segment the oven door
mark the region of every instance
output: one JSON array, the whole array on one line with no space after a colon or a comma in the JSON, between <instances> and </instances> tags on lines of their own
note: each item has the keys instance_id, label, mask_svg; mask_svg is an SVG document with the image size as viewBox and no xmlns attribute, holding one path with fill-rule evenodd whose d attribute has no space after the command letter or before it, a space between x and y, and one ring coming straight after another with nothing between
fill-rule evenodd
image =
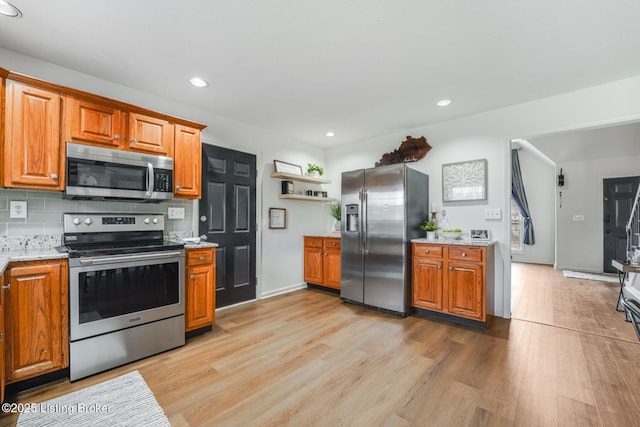
<instances>
[{"instance_id":1,"label":"oven door","mask_svg":"<svg viewBox=\"0 0 640 427\"><path fill-rule=\"evenodd\" d=\"M184 315L184 250L110 256L81 258L70 259L69 277L70 289L70 340L75 341L102 334L132 327L175 316Z\"/></svg>"}]
</instances>

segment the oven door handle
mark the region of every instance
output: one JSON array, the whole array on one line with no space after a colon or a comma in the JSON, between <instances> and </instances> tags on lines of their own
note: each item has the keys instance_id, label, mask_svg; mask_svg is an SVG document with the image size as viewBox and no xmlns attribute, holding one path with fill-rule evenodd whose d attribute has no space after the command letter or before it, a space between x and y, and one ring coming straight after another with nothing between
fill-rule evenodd
<instances>
[{"instance_id":1,"label":"oven door handle","mask_svg":"<svg viewBox=\"0 0 640 427\"><path fill-rule=\"evenodd\" d=\"M133 255L125 255L114 257L94 257L80 258L80 264L87 264L91 265L96 264L101 264L117 262L124 262L140 260L160 259L174 258L183 254L179 251L172 251L170 252L156 253Z\"/></svg>"}]
</instances>

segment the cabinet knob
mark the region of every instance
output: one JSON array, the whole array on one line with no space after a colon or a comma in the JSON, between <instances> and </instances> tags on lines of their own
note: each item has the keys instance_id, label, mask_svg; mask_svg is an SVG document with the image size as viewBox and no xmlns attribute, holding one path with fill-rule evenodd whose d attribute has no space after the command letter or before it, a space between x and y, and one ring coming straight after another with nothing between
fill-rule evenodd
<instances>
[{"instance_id":1,"label":"cabinet knob","mask_svg":"<svg viewBox=\"0 0 640 427\"><path fill-rule=\"evenodd\" d=\"M130 142L136 142L136 138L135 137L131 137L130 140Z\"/></svg>"},{"instance_id":2,"label":"cabinet knob","mask_svg":"<svg viewBox=\"0 0 640 427\"><path fill-rule=\"evenodd\" d=\"M336 246L336 242L332 242L332 246Z\"/></svg>"},{"instance_id":3,"label":"cabinet knob","mask_svg":"<svg viewBox=\"0 0 640 427\"><path fill-rule=\"evenodd\" d=\"M438 270L441 270L442 267L439 265L437 267Z\"/></svg>"},{"instance_id":4,"label":"cabinet knob","mask_svg":"<svg viewBox=\"0 0 640 427\"><path fill-rule=\"evenodd\" d=\"M448 267L448 270L451 271L454 269L452 267Z\"/></svg>"},{"instance_id":5,"label":"cabinet knob","mask_svg":"<svg viewBox=\"0 0 640 427\"><path fill-rule=\"evenodd\" d=\"M205 256L199 256L199 260L202 261L205 259Z\"/></svg>"},{"instance_id":6,"label":"cabinet knob","mask_svg":"<svg viewBox=\"0 0 640 427\"><path fill-rule=\"evenodd\" d=\"M328 256L328 252L324 254L326 255L324 256Z\"/></svg>"},{"instance_id":7,"label":"cabinet knob","mask_svg":"<svg viewBox=\"0 0 640 427\"><path fill-rule=\"evenodd\" d=\"M114 136L114 140L118 140L120 139L120 135L119 134L115 134Z\"/></svg>"},{"instance_id":8,"label":"cabinet knob","mask_svg":"<svg viewBox=\"0 0 640 427\"><path fill-rule=\"evenodd\" d=\"M180 185L176 185L176 190L180 190L181 186Z\"/></svg>"},{"instance_id":9,"label":"cabinet knob","mask_svg":"<svg viewBox=\"0 0 640 427\"><path fill-rule=\"evenodd\" d=\"M192 275L194 274L190 275L190 279L193 280L194 279L194 275Z\"/></svg>"},{"instance_id":10,"label":"cabinet knob","mask_svg":"<svg viewBox=\"0 0 640 427\"><path fill-rule=\"evenodd\" d=\"M463 257L467 257L467 253L465 252L464 252L460 255Z\"/></svg>"},{"instance_id":11,"label":"cabinet knob","mask_svg":"<svg viewBox=\"0 0 640 427\"><path fill-rule=\"evenodd\" d=\"M431 252L428 250L423 251L427 254L428 254Z\"/></svg>"},{"instance_id":12,"label":"cabinet knob","mask_svg":"<svg viewBox=\"0 0 640 427\"><path fill-rule=\"evenodd\" d=\"M57 174L54 173L49 176L53 179L58 179L58 174Z\"/></svg>"}]
</instances>

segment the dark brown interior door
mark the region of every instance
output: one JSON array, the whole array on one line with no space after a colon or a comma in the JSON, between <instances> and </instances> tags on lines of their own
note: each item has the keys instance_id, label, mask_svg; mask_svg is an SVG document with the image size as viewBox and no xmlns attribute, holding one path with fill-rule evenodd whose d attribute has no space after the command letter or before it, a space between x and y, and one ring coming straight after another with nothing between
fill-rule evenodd
<instances>
[{"instance_id":1,"label":"dark brown interior door","mask_svg":"<svg viewBox=\"0 0 640 427\"><path fill-rule=\"evenodd\" d=\"M202 198L199 204L199 234L207 236L208 241L217 243L216 256L216 307L223 307L256 298L256 159L254 155L211 145L203 144L202 179Z\"/></svg>"},{"instance_id":2,"label":"dark brown interior door","mask_svg":"<svg viewBox=\"0 0 640 427\"><path fill-rule=\"evenodd\" d=\"M603 214L604 248L603 271L613 273L618 271L611 266L611 259L626 260L626 225L629 220L630 215L633 204L640 181L640 177L628 177L624 178L603 179Z\"/></svg>"}]
</instances>

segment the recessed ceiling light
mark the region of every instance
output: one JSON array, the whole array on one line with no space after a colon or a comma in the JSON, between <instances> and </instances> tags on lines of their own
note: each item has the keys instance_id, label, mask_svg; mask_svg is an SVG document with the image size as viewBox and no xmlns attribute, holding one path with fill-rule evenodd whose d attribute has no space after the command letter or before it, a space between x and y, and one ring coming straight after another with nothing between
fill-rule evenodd
<instances>
[{"instance_id":1,"label":"recessed ceiling light","mask_svg":"<svg viewBox=\"0 0 640 427\"><path fill-rule=\"evenodd\" d=\"M335 133L331 131L330 131L325 134L327 137L331 137L335 136Z\"/></svg>"},{"instance_id":2,"label":"recessed ceiling light","mask_svg":"<svg viewBox=\"0 0 640 427\"><path fill-rule=\"evenodd\" d=\"M436 105L440 107L449 106L447 105L451 104L451 100L449 99L442 99L437 102Z\"/></svg>"},{"instance_id":3,"label":"recessed ceiling light","mask_svg":"<svg viewBox=\"0 0 640 427\"><path fill-rule=\"evenodd\" d=\"M190 84L197 87L205 87L209 86L209 83L203 79L199 77L193 77L189 79Z\"/></svg>"},{"instance_id":4,"label":"recessed ceiling light","mask_svg":"<svg viewBox=\"0 0 640 427\"><path fill-rule=\"evenodd\" d=\"M18 18L22 17L22 13L16 7L9 3L3 0L0 0L0 14L6 16Z\"/></svg>"}]
</instances>

